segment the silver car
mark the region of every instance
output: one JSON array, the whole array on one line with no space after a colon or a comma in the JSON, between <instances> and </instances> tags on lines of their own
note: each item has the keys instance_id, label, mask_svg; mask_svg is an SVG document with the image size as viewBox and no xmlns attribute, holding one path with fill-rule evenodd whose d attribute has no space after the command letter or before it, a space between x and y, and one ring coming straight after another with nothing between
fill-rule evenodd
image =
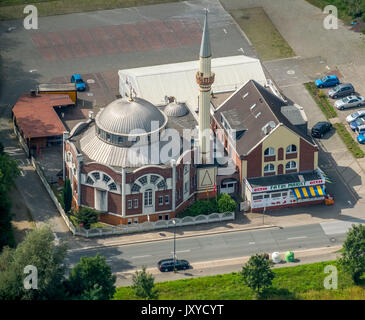
<instances>
[{"instance_id":1,"label":"silver car","mask_svg":"<svg viewBox=\"0 0 365 320\"><path fill-rule=\"evenodd\" d=\"M360 107L364 102L364 98L362 96L352 95L351 95L338 100L334 103L335 107L340 110L344 110L346 108L356 107Z\"/></svg>"}]
</instances>

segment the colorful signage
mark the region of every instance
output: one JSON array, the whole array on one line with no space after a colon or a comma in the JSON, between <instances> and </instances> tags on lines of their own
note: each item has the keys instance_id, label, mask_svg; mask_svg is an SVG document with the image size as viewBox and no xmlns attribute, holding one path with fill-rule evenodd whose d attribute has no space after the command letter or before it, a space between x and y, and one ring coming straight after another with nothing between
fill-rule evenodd
<instances>
[{"instance_id":1,"label":"colorful signage","mask_svg":"<svg viewBox=\"0 0 365 320\"><path fill-rule=\"evenodd\" d=\"M311 186L320 184L324 184L324 180L322 179L318 180L316 180L300 182L291 183L274 185L270 186L261 187L253 188L252 191L254 193L269 191L281 190L286 189L301 187L307 186Z\"/></svg>"}]
</instances>

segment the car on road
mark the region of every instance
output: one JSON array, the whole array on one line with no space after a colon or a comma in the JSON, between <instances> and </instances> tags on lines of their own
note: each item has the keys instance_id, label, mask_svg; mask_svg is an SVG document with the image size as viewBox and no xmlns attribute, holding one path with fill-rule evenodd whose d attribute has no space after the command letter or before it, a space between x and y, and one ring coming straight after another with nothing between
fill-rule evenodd
<instances>
[{"instance_id":1,"label":"car on road","mask_svg":"<svg viewBox=\"0 0 365 320\"><path fill-rule=\"evenodd\" d=\"M349 83L345 83L347 84L339 84L333 88L328 91L328 93L329 97L335 99L349 95L354 94L355 91L353 86Z\"/></svg>"},{"instance_id":2,"label":"car on road","mask_svg":"<svg viewBox=\"0 0 365 320\"><path fill-rule=\"evenodd\" d=\"M315 84L318 88L322 88L334 86L340 83L338 77L335 75L328 75L321 78L315 80Z\"/></svg>"},{"instance_id":3,"label":"car on road","mask_svg":"<svg viewBox=\"0 0 365 320\"><path fill-rule=\"evenodd\" d=\"M358 118L364 116L365 116L365 109L361 110L359 110L347 116L346 119L347 122L350 123L354 121Z\"/></svg>"},{"instance_id":4,"label":"car on road","mask_svg":"<svg viewBox=\"0 0 365 320\"><path fill-rule=\"evenodd\" d=\"M354 131L355 131L357 127L358 127L365 124L365 119L364 117L360 117L358 118L354 121L350 123L350 128Z\"/></svg>"},{"instance_id":5,"label":"car on road","mask_svg":"<svg viewBox=\"0 0 365 320\"><path fill-rule=\"evenodd\" d=\"M358 126L356 129L357 135L358 133L357 140L360 144L365 144L365 125L361 125L363 126Z\"/></svg>"},{"instance_id":6,"label":"car on road","mask_svg":"<svg viewBox=\"0 0 365 320\"><path fill-rule=\"evenodd\" d=\"M86 85L81 76L82 75L77 74L73 74L71 77L71 83L75 83L77 91L85 91L86 87Z\"/></svg>"},{"instance_id":7,"label":"car on road","mask_svg":"<svg viewBox=\"0 0 365 320\"><path fill-rule=\"evenodd\" d=\"M355 107L359 107L364 103L364 99L362 96L352 95L351 95L338 100L334 103L335 107L340 110L343 110L347 108Z\"/></svg>"},{"instance_id":8,"label":"car on road","mask_svg":"<svg viewBox=\"0 0 365 320\"><path fill-rule=\"evenodd\" d=\"M166 259L160 260L157 264L157 268L162 272L173 271L175 265L175 269L180 270L185 270L190 268L191 267L188 261L186 260L180 260L176 259L174 263L174 259L170 258L172 259Z\"/></svg>"},{"instance_id":9,"label":"car on road","mask_svg":"<svg viewBox=\"0 0 365 320\"><path fill-rule=\"evenodd\" d=\"M328 122L317 122L312 128L311 133L312 137L317 138L322 138L325 133L329 132L332 128L332 124Z\"/></svg>"}]
</instances>

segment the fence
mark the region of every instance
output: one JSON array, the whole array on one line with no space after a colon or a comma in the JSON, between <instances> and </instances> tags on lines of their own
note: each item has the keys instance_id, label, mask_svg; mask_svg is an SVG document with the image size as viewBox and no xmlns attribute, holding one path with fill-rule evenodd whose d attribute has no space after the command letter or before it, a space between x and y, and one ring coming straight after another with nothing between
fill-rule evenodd
<instances>
[{"instance_id":1,"label":"fence","mask_svg":"<svg viewBox=\"0 0 365 320\"><path fill-rule=\"evenodd\" d=\"M46 179L40 166L32 156L31 158L31 162L42 182L65 222L71 232L75 235L83 236L88 238L109 235L125 234L149 231L173 227L175 226L171 220L162 220L154 222L146 222L138 224L122 225L114 226L103 228L97 228L87 229L80 227L75 227L67 216L49 184ZM224 213L213 213L209 215L201 215L194 217L189 216L182 218L175 218L176 226L185 226L216 222L226 221L235 219L235 212L226 212Z\"/></svg>"}]
</instances>

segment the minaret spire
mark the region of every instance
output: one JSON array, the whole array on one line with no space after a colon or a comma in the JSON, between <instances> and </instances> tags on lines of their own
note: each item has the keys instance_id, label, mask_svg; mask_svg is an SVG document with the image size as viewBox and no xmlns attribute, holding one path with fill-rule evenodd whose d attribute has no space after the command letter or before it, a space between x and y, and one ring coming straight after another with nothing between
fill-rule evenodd
<instances>
[{"instance_id":1,"label":"minaret spire","mask_svg":"<svg viewBox=\"0 0 365 320\"><path fill-rule=\"evenodd\" d=\"M211 70L211 51L208 26L207 8L205 14L205 18L203 31L200 52L200 66L199 70L196 75L196 82L198 83L200 92L199 97L199 144L202 162L205 164L209 161L210 157L210 98L211 86L214 81L214 74Z\"/></svg>"}]
</instances>

